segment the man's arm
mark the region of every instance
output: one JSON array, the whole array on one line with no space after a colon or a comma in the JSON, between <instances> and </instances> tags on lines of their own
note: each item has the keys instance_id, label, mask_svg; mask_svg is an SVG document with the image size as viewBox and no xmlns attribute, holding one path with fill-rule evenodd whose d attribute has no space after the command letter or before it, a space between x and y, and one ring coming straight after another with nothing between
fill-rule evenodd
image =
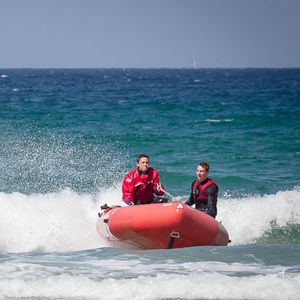
<instances>
[{"instance_id":1,"label":"man's arm","mask_svg":"<svg viewBox=\"0 0 300 300\"><path fill-rule=\"evenodd\" d=\"M213 185L208 186L206 190L205 191L208 196L208 207L207 214L215 218L217 214L217 205L218 189L216 185L215 184L211 184Z\"/></svg>"},{"instance_id":2,"label":"man's arm","mask_svg":"<svg viewBox=\"0 0 300 300\"><path fill-rule=\"evenodd\" d=\"M132 178L127 174L124 179L122 186L122 197L123 201L129 205L135 204L134 203L134 185L132 181Z\"/></svg>"},{"instance_id":3,"label":"man's arm","mask_svg":"<svg viewBox=\"0 0 300 300\"><path fill-rule=\"evenodd\" d=\"M191 186L191 191L190 195L189 200L188 200L184 203L190 206L193 206L191 205L195 204L194 198L193 195L193 187L195 182L194 180Z\"/></svg>"},{"instance_id":4,"label":"man's arm","mask_svg":"<svg viewBox=\"0 0 300 300\"><path fill-rule=\"evenodd\" d=\"M160 178L158 172L155 170L153 170L153 180L152 178L153 184L153 191L156 195L161 196L165 195L164 194L164 192L159 189L158 186L161 186L163 190L164 188L164 186L160 184Z\"/></svg>"}]
</instances>

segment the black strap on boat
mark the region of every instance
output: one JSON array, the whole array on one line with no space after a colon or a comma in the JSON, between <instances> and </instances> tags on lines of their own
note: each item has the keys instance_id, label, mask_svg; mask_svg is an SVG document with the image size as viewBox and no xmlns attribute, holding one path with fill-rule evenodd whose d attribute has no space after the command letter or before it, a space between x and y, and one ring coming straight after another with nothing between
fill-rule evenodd
<instances>
[{"instance_id":1,"label":"black strap on boat","mask_svg":"<svg viewBox=\"0 0 300 300\"><path fill-rule=\"evenodd\" d=\"M180 233L176 231L172 231L170 235L170 241L169 239L168 249L170 249L174 246L173 245L175 238L180 238Z\"/></svg>"},{"instance_id":2,"label":"black strap on boat","mask_svg":"<svg viewBox=\"0 0 300 300\"><path fill-rule=\"evenodd\" d=\"M168 249L171 249L173 246L173 242L174 244L175 237L171 236L168 244Z\"/></svg>"}]
</instances>

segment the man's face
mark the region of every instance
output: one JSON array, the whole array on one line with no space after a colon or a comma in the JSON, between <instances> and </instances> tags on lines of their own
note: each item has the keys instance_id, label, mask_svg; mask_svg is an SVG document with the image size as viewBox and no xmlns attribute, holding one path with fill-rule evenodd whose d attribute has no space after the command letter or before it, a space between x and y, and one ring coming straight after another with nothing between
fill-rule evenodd
<instances>
[{"instance_id":1,"label":"man's face","mask_svg":"<svg viewBox=\"0 0 300 300\"><path fill-rule=\"evenodd\" d=\"M137 162L136 163L137 166L141 172L146 172L148 170L149 166L149 161L147 157L143 157Z\"/></svg>"},{"instance_id":2,"label":"man's face","mask_svg":"<svg viewBox=\"0 0 300 300\"><path fill-rule=\"evenodd\" d=\"M197 168L196 175L197 173L197 178L201 181L205 180L207 178L209 171L206 171L206 168L202 167L203 166L198 166Z\"/></svg>"}]
</instances>

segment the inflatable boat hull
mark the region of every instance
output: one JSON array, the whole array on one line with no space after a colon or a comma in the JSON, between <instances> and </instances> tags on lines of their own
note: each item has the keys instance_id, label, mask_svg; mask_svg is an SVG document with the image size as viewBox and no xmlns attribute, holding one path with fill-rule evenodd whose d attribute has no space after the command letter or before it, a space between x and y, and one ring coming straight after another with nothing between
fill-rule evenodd
<instances>
[{"instance_id":1,"label":"inflatable boat hull","mask_svg":"<svg viewBox=\"0 0 300 300\"><path fill-rule=\"evenodd\" d=\"M230 240L227 231L224 226L213 218L181 202L173 202L171 203L140 205L124 207L116 207L106 210L99 218L96 225L97 232L110 244L108 246L127 249L164 249L211 245L220 246L226 246Z\"/></svg>"}]
</instances>

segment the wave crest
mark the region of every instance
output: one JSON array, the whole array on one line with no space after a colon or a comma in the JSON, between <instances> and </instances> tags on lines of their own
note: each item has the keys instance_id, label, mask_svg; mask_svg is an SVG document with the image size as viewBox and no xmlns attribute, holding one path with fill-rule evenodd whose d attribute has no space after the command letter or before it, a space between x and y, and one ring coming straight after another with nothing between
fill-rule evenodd
<instances>
[{"instance_id":1,"label":"wave crest","mask_svg":"<svg viewBox=\"0 0 300 300\"><path fill-rule=\"evenodd\" d=\"M55 193L26 195L19 193L0 193L0 208L1 212L0 227L0 252L29 252L33 251L48 252L61 252L76 251L103 247L107 246L96 233L95 226L100 205L105 203L122 205L121 196L121 184L96 194L80 194L68 189ZM227 196L219 199L217 220L221 220L227 229L232 241L231 245L245 245L255 243L268 244L299 243L300 215L300 193L299 189L288 191L282 191L272 195L258 196L247 196L243 198L231 198Z\"/></svg>"}]
</instances>

